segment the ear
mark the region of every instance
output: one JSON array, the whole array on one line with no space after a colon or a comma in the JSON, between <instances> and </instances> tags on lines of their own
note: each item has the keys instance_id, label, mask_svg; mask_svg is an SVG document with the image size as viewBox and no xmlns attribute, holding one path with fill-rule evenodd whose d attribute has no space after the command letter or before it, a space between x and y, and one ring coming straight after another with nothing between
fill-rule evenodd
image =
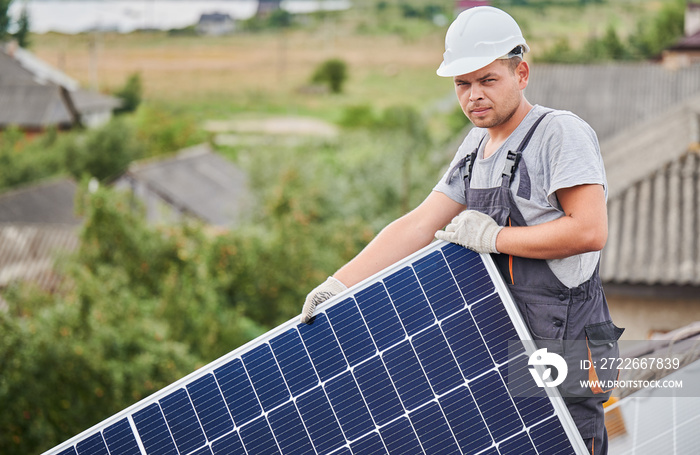
<instances>
[{"instance_id":1,"label":"ear","mask_svg":"<svg viewBox=\"0 0 700 455\"><path fill-rule=\"evenodd\" d=\"M515 70L515 74L517 78L520 90L524 90L527 86L529 81L529 75L530 71L528 63L523 59L518 65Z\"/></svg>"}]
</instances>

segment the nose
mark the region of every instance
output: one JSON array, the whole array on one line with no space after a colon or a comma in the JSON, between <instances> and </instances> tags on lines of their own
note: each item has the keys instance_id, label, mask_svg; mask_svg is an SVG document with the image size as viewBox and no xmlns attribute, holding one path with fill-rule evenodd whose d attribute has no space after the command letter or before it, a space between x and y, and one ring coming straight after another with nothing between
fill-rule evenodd
<instances>
[{"instance_id":1,"label":"nose","mask_svg":"<svg viewBox=\"0 0 700 455\"><path fill-rule=\"evenodd\" d=\"M476 101L483 99L483 92L480 87L479 84L473 84L470 88L469 97L469 101L473 102Z\"/></svg>"}]
</instances>

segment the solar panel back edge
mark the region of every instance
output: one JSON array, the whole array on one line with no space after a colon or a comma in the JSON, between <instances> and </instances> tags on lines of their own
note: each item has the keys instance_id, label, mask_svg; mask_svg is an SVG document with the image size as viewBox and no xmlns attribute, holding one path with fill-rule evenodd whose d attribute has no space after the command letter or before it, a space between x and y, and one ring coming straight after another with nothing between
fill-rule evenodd
<instances>
[{"instance_id":1,"label":"solar panel back edge","mask_svg":"<svg viewBox=\"0 0 700 455\"><path fill-rule=\"evenodd\" d=\"M397 389L395 378L390 379L392 389L396 392L402 390L394 404L395 412L380 416L372 415L376 428L370 432L352 441L344 435L346 430L336 424L331 429L318 427L322 422L314 423L313 419L308 419L312 428L305 427L306 431L310 434L317 452L322 447L325 453L350 453L349 447L362 446L357 442L371 435L381 434L389 423L396 425L397 419L409 418L416 410L436 406L438 395L443 396L449 393L443 386L439 393L435 393L434 373L416 370L415 347L404 341L419 333L424 334L429 329L435 332L436 323L464 310L466 302L469 306L494 293L498 294L503 302L505 309L521 339L527 340L529 335L509 294L489 256L482 257L460 247L442 242L435 242L429 246L337 296L318 309L317 318L321 325L328 324L328 311L364 292L386 293L387 288L392 288L392 296L386 296L395 309L392 314L395 319L388 324L380 320L373 326L365 321L371 333L360 339L362 347L362 358L346 356L334 336L321 337L322 343L334 342L332 359L312 354L313 345L303 347L314 365L314 373L308 387L300 392L299 386L295 386L296 391L290 396L291 387L285 382L280 369L282 365L270 359L270 353L276 349L274 341L283 338L291 332L302 339L307 326L300 326L296 318L287 322L185 377L45 453L49 455L76 453L80 455L90 455L103 452L75 450L81 443L102 433L112 433L118 425L123 433L127 422L133 434L126 434L118 446L110 446L113 455L122 455L112 447L130 447L132 451L123 454L132 453L136 443L142 453L177 453L175 446L184 453L202 449L201 442L205 432L209 438L210 428L236 428L236 433L244 440L252 438L251 433L262 424L261 430L275 438L270 428L268 413L297 402L298 397L313 390L314 396L325 397L324 402L329 404L326 384L350 370L356 377L355 367L376 356L383 359L383 354L401 345L403 358L410 359L415 372L405 376L405 380L422 384L422 399L431 398L421 403L416 402L416 394L402 391L413 391L410 383ZM267 392L263 398L254 390L248 391L247 399L264 408L260 413L253 412L249 417L233 416L234 422L218 422L218 427L199 422L196 414L188 409L183 413L189 420L178 416L172 423L163 417L163 405L172 402L175 396L187 395L186 390L203 377L212 376L236 362L242 365L241 359L254 351L263 353L261 364L257 364L254 376L265 378L278 388ZM423 322L414 320L421 315L412 312L408 304L402 312L401 302L391 303L393 295L401 296L400 287L405 286L412 289L419 289L432 301L430 313L425 316L427 321ZM160 433L146 437L150 442L163 440L158 450L144 451L143 433L144 429L137 426L133 416L147 409L160 413L157 420L171 429L166 433L160 426ZM566 409L558 400L551 400L566 434L576 447L576 453L584 453L585 449ZM478 275L471 275L474 280L478 280L476 295L465 295L458 284L470 276L469 267L475 267ZM196 444L185 440L181 431L175 436L173 428L189 429L195 434ZM431 273L450 282L449 286L433 286L430 290ZM453 262L455 255L468 259L467 263L461 263L453 269L447 263ZM297 404L287 411L298 417L305 407ZM421 308L421 312L425 312L426 305L422 294L414 299ZM279 440L268 446L270 453L279 453ZM378 361L378 365L382 370L376 374L387 375L385 361ZM216 441L221 441L232 432L216 432ZM246 399L246 396L227 397L221 386L220 391L229 403L230 399ZM526 344L527 352L535 352L534 343L530 347ZM409 314L412 320L402 321L404 314ZM431 397L425 391L430 388L435 396ZM453 376L455 370L459 371L456 364L450 371ZM423 450L429 450L430 444L424 444ZM214 447L213 440L204 441ZM406 402L411 404L410 415ZM371 412L373 407L365 400ZM316 441L314 435L322 435ZM432 264L430 257L437 259ZM377 424L377 418L381 419L381 424ZM310 367L302 362L305 369ZM332 401L326 408L331 409ZM390 277L399 278L392 281ZM250 425L244 432L240 431ZM397 287L400 292L394 293Z\"/></svg>"}]
</instances>

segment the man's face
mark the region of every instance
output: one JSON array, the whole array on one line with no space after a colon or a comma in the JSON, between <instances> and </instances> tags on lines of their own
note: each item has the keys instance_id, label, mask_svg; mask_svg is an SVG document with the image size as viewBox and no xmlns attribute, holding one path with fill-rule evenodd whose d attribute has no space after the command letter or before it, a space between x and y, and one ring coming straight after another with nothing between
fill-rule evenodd
<instances>
[{"instance_id":1,"label":"man's face","mask_svg":"<svg viewBox=\"0 0 700 455\"><path fill-rule=\"evenodd\" d=\"M527 84L527 78L529 71L525 62L521 62L514 71L510 69L508 60L496 60L487 66L471 73L454 77L455 88L461 107L465 114L475 126L486 128L494 128L506 123L514 114L522 99L522 91ZM523 74L523 65L526 73Z\"/></svg>"}]
</instances>

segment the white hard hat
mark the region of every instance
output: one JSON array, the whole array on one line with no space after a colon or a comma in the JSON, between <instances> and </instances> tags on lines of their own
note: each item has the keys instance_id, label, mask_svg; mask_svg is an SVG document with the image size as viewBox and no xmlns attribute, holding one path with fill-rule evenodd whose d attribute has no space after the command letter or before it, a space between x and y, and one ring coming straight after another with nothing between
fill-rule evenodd
<instances>
[{"instance_id":1,"label":"white hard hat","mask_svg":"<svg viewBox=\"0 0 700 455\"><path fill-rule=\"evenodd\" d=\"M516 21L508 14L500 9L488 6L480 6L471 8L460 13L447 30L445 41L445 50L442 63L437 71L438 76L452 77L470 73L486 66L499 58L508 57L528 52L529 48Z\"/></svg>"}]
</instances>

